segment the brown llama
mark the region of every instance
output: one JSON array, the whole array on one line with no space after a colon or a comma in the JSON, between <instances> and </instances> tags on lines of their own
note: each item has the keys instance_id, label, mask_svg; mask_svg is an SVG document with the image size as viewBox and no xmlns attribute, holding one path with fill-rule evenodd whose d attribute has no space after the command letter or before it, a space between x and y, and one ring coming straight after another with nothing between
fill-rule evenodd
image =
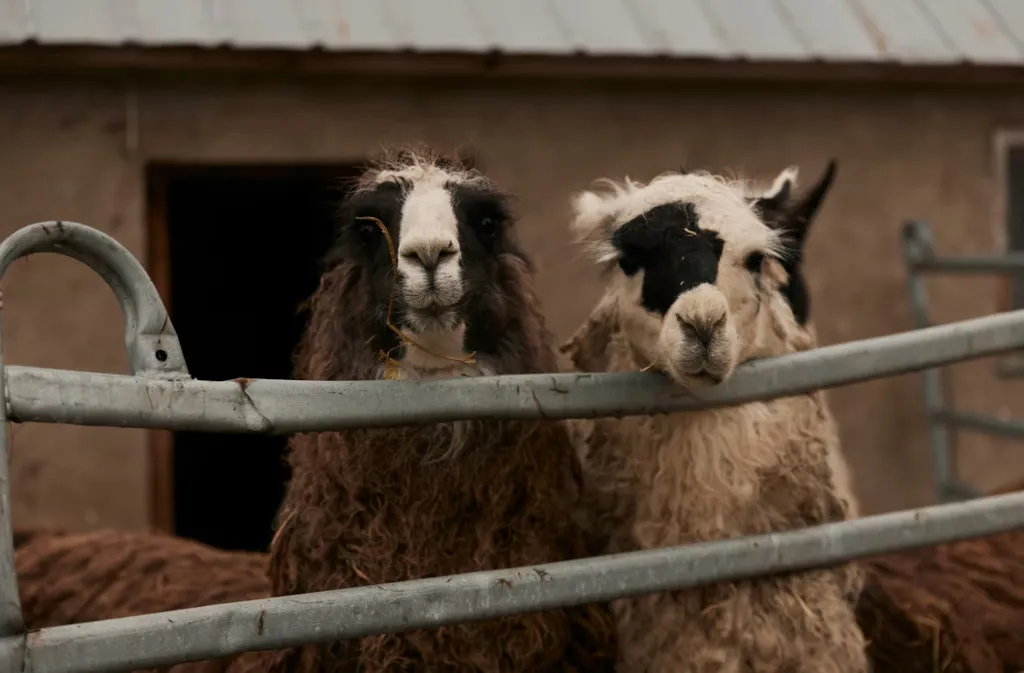
<instances>
[{"instance_id":1,"label":"brown llama","mask_svg":"<svg viewBox=\"0 0 1024 673\"><path fill-rule=\"evenodd\" d=\"M582 489L581 469L565 423L553 421L468 421L382 429L363 429L295 435L288 446L292 471L269 556L269 594L287 595L563 560L591 554L575 516ZM342 208L338 237L318 289L309 300L310 318L296 354L296 378L319 380L431 379L488 374L542 373L556 370L554 349L533 288L531 263L514 242L508 198L485 176L430 154L404 151L379 163L363 175ZM291 672L464 671L470 672L613 671L617 655L614 621L607 606L594 605L545 611L480 622L239 655L229 661L176 669ZM22 586L30 629L55 608L45 588ZM33 539L17 550L19 571L33 562ZM76 614L81 621L106 618L86 606ZM146 611L165 610L156 591ZM35 582L54 581L42 572ZM80 576L79 587L96 578Z\"/></svg>"},{"instance_id":2,"label":"brown llama","mask_svg":"<svg viewBox=\"0 0 1024 673\"><path fill-rule=\"evenodd\" d=\"M15 561L22 603L28 629L35 629L236 601L266 598L270 591L266 554L224 551L190 540L166 535L114 530L76 532L33 530L15 530ZM197 669L194 665L186 670L217 671L227 662L209 662Z\"/></svg>"},{"instance_id":3,"label":"brown llama","mask_svg":"<svg viewBox=\"0 0 1024 673\"><path fill-rule=\"evenodd\" d=\"M859 622L870 644L868 650L874 673L1019 673L1024 667L1024 531L1015 531L935 546L909 550L867 559L863 564L866 572L865 585L858 608ZM1023 490L1024 482L995 491L989 495Z\"/></svg>"},{"instance_id":4,"label":"brown llama","mask_svg":"<svg viewBox=\"0 0 1024 673\"><path fill-rule=\"evenodd\" d=\"M647 183L607 183L608 190L585 192L576 199L573 227L610 281L605 296L567 347L577 367L587 371L634 371L652 368L695 391L727 380L738 363L809 349L814 346L814 334L799 323L783 289L793 276L785 269L804 239L783 233L789 227L807 228L832 176L798 202L791 204L788 185L795 176L783 177L765 194L702 172L664 174ZM583 452L592 524L606 530L610 552L654 548L787 530L851 518L854 510L835 424L822 392L726 408L589 422ZM623 672L863 673L868 670L864 639L853 613L863 577L854 563L834 568L726 583L614 601Z\"/></svg>"}]
</instances>

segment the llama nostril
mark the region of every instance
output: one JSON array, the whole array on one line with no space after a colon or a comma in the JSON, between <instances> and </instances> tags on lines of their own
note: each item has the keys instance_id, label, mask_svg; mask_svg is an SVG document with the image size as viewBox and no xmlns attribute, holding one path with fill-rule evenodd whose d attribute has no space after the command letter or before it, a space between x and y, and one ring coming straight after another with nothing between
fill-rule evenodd
<instances>
[{"instance_id":1,"label":"llama nostril","mask_svg":"<svg viewBox=\"0 0 1024 673\"><path fill-rule=\"evenodd\" d=\"M441 263L454 256L457 252L456 248L452 245L448 245L447 247L434 245L425 245L401 252L401 255L406 262L420 266L428 272L434 271Z\"/></svg>"},{"instance_id":2,"label":"llama nostril","mask_svg":"<svg viewBox=\"0 0 1024 673\"><path fill-rule=\"evenodd\" d=\"M676 314L676 318L681 329L686 337L697 341L706 348L714 338L716 333L724 321L724 317L714 321L702 321L694 323L687 322L680 316Z\"/></svg>"},{"instance_id":3,"label":"llama nostril","mask_svg":"<svg viewBox=\"0 0 1024 673\"><path fill-rule=\"evenodd\" d=\"M439 258L438 251L430 249L421 249L403 253L403 256L409 263L417 265L429 272L434 270L437 266L439 262Z\"/></svg>"}]
</instances>

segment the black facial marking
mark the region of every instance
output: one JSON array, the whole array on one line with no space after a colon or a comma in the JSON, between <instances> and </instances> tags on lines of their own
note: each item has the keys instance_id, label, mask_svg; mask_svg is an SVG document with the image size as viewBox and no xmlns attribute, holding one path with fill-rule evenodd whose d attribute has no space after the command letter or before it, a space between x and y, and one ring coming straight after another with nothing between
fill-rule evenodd
<instances>
[{"instance_id":1,"label":"black facial marking","mask_svg":"<svg viewBox=\"0 0 1024 673\"><path fill-rule=\"evenodd\" d=\"M360 218L376 218L384 225L397 252L400 236L400 222L406 191L397 181L387 181L367 189L360 189L350 192L340 207L338 217L338 232L336 241L323 260L324 269L330 269L342 263L354 264L359 270L354 280L368 295L372 312L359 318L368 321L369 328L376 334L372 348L391 352L393 357L400 357L399 339L385 324L388 301L394 288L394 268L385 236L375 221ZM400 301L396 301L392 315L393 320L397 320L401 313Z\"/></svg>"},{"instance_id":2,"label":"black facial marking","mask_svg":"<svg viewBox=\"0 0 1024 673\"><path fill-rule=\"evenodd\" d=\"M643 307L663 316L681 294L703 283L716 283L718 266L725 243L715 232L700 229L696 208L690 203L671 203L658 206L621 226L613 235L612 243L620 253L619 266L628 277L643 269L642 298Z\"/></svg>"},{"instance_id":3,"label":"black facial marking","mask_svg":"<svg viewBox=\"0 0 1024 673\"><path fill-rule=\"evenodd\" d=\"M452 203L459 223L460 239L466 238L466 231L474 235L483 246L488 247L500 240L499 234L510 220L508 204L503 196L488 189L456 182L451 182L445 185L452 198Z\"/></svg>"},{"instance_id":4,"label":"black facial marking","mask_svg":"<svg viewBox=\"0 0 1024 673\"><path fill-rule=\"evenodd\" d=\"M386 240L378 224L369 218L375 218L385 225L397 251L401 212L405 197L405 193L401 185L395 182L386 182L367 190L361 190L352 194L342 206L341 218L342 238L355 237L361 243L366 254L372 258L380 248L389 257Z\"/></svg>"},{"instance_id":5,"label":"black facial marking","mask_svg":"<svg viewBox=\"0 0 1024 673\"><path fill-rule=\"evenodd\" d=\"M467 299L459 309L466 325L464 345L467 352L487 352L494 349L494 344L508 345L507 324L496 318L493 307L494 296L500 294L501 255L511 255L526 259L524 255L511 238L511 226L513 219L507 198L500 193L481 186L451 181L446 187L450 194L458 223L463 277L467 290Z\"/></svg>"}]
</instances>

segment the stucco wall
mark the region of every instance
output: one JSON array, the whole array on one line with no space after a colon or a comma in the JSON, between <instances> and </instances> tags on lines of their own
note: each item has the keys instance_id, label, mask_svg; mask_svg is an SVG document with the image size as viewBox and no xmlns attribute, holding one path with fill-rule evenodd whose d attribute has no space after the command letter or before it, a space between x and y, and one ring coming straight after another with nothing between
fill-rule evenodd
<instances>
[{"instance_id":1,"label":"stucco wall","mask_svg":"<svg viewBox=\"0 0 1024 673\"><path fill-rule=\"evenodd\" d=\"M0 84L0 235L41 219L70 218L105 230L142 257L145 240L143 167L149 159L194 162L342 161L361 158L389 141L424 141L446 148L472 142L485 171L520 197L521 237L538 262L538 281L553 328L564 338L582 321L599 293L598 283L577 259L566 234L567 196L596 177L628 174L642 178L681 164L725 168L769 178L785 164L800 164L807 180L833 155L841 161L838 181L810 242L808 269L817 327L824 344L891 333L911 326L897 236L900 220L913 214L933 222L940 252L989 252L1002 242L992 151L994 131L1024 122L1024 97L989 93L896 92L847 87L845 91L770 87L747 90L660 84L630 86L431 83L381 85L325 80L301 83L135 83L135 100L121 84L36 81ZM23 425L14 431L13 484L15 520L83 528L101 525L140 528L148 521L144 431ZM39 255L15 265L4 282L4 349L9 363L116 372L127 372L118 306L100 280L75 261ZM926 503L931 496L919 376L907 376L835 390L830 396L867 511L878 511ZM960 464L966 477L984 488L1024 474L1024 448L1007 441L967 436ZM930 284L937 320L946 321L994 312L1003 300L997 282L951 279ZM988 361L954 368L960 403L966 408L1024 415L1024 403L1011 410L1008 397L1019 385L995 384Z\"/></svg>"}]
</instances>

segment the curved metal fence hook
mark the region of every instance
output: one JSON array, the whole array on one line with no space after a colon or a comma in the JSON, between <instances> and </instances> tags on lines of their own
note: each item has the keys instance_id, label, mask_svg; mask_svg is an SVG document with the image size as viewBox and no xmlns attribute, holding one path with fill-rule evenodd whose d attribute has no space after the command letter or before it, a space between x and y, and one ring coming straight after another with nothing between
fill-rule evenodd
<instances>
[{"instance_id":1,"label":"curved metal fence hook","mask_svg":"<svg viewBox=\"0 0 1024 673\"><path fill-rule=\"evenodd\" d=\"M117 297L125 318L125 340L133 375L163 378L180 378L189 376L179 341L160 297L147 273L133 255L117 241L97 229L73 222L50 221L29 225L13 233L0 244L0 280L10 265L20 257L39 252L53 252L74 258L84 263L101 275Z\"/></svg>"},{"instance_id":2,"label":"curved metal fence hook","mask_svg":"<svg viewBox=\"0 0 1024 673\"><path fill-rule=\"evenodd\" d=\"M125 341L132 371L137 376L156 378L190 378L178 338L154 285L141 265L130 252L111 237L93 228L78 223L53 221L29 225L13 233L0 244L0 279L14 261L29 254L44 252L58 253L81 261L97 272L115 293L125 317ZM13 536L10 509L7 391L0 338L0 425L3 429L0 433L0 635L14 635L24 630L13 556Z\"/></svg>"}]
</instances>

